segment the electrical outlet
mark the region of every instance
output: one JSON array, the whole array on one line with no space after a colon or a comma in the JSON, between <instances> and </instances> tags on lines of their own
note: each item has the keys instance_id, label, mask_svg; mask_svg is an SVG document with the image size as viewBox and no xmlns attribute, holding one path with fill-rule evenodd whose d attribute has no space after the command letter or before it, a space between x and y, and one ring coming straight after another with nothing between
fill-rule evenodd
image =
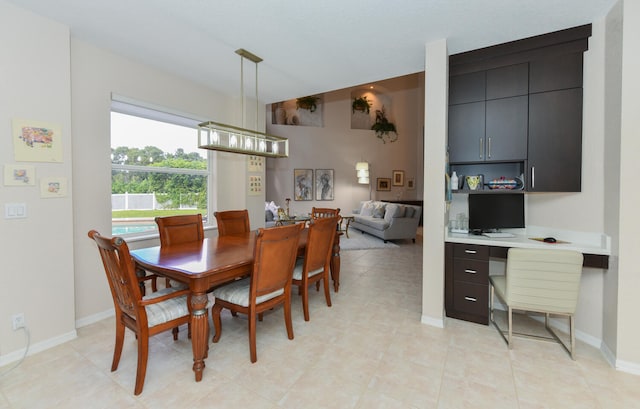
<instances>
[{"instance_id":1,"label":"electrical outlet","mask_svg":"<svg viewBox=\"0 0 640 409\"><path fill-rule=\"evenodd\" d=\"M25 318L24 313L20 313L18 314L14 314L12 317L12 328L14 331L21 328L25 327Z\"/></svg>"}]
</instances>

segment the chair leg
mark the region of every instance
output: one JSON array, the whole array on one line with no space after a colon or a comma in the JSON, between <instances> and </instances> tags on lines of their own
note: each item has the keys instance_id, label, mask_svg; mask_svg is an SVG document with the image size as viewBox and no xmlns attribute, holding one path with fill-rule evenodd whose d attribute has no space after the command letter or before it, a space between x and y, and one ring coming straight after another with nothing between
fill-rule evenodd
<instances>
[{"instance_id":1,"label":"chair leg","mask_svg":"<svg viewBox=\"0 0 640 409\"><path fill-rule=\"evenodd\" d=\"M219 341L221 334L221 320L220 315L222 310L222 306L218 304L214 304L212 308L212 317L214 325L215 333L212 342L216 343Z\"/></svg>"},{"instance_id":2,"label":"chair leg","mask_svg":"<svg viewBox=\"0 0 640 409\"><path fill-rule=\"evenodd\" d=\"M300 286L302 293L302 299L304 318L305 321L309 321L310 318L308 300L309 296L308 291L309 293L308 288L303 285Z\"/></svg>"},{"instance_id":3,"label":"chair leg","mask_svg":"<svg viewBox=\"0 0 640 409\"><path fill-rule=\"evenodd\" d=\"M124 324L116 320L116 331L114 353L112 363L111 372L117 370L123 347L124 335L125 329Z\"/></svg>"},{"instance_id":4,"label":"chair leg","mask_svg":"<svg viewBox=\"0 0 640 409\"><path fill-rule=\"evenodd\" d=\"M332 306L330 294L329 279L328 274L325 274L325 275L322 281L323 281L325 296L326 302L328 307Z\"/></svg>"},{"instance_id":5,"label":"chair leg","mask_svg":"<svg viewBox=\"0 0 640 409\"><path fill-rule=\"evenodd\" d=\"M172 330L173 340L176 341L178 340L179 329L178 327L174 327Z\"/></svg>"},{"instance_id":6,"label":"chair leg","mask_svg":"<svg viewBox=\"0 0 640 409\"><path fill-rule=\"evenodd\" d=\"M290 296L286 296L288 297L285 297L284 308L284 314L286 329L287 329L288 339L292 340L294 337L293 329L292 324L291 305L291 301Z\"/></svg>"},{"instance_id":7,"label":"chair leg","mask_svg":"<svg viewBox=\"0 0 640 409\"><path fill-rule=\"evenodd\" d=\"M512 338L512 309L509 305L508 308L508 345L509 349L513 349Z\"/></svg>"},{"instance_id":8,"label":"chair leg","mask_svg":"<svg viewBox=\"0 0 640 409\"><path fill-rule=\"evenodd\" d=\"M256 340L256 317L253 312L248 315L248 326L250 350L250 359L253 364L257 361Z\"/></svg>"},{"instance_id":9,"label":"chair leg","mask_svg":"<svg viewBox=\"0 0 640 409\"><path fill-rule=\"evenodd\" d=\"M570 341L571 347L570 354L572 359L575 360L575 353L574 355L575 347L575 336L574 319L573 315L569 315L569 323L570 329L569 327L570 335Z\"/></svg>"},{"instance_id":10,"label":"chair leg","mask_svg":"<svg viewBox=\"0 0 640 409\"><path fill-rule=\"evenodd\" d=\"M139 395L142 391L144 384L146 373L147 364L148 356L148 333L143 329L139 335L138 340L138 359L134 395Z\"/></svg>"}]
</instances>

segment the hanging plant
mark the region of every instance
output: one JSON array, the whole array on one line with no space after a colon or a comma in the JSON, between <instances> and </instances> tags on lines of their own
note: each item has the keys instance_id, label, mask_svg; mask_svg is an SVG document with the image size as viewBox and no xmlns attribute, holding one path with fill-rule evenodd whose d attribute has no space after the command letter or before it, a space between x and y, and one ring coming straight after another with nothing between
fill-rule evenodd
<instances>
[{"instance_id":1,"label":"hanging plant","mask_svg":"<svg viewBox=\"0 0 640 409\"><path fill-rule=\"evenodd\" d=\"M298 98L296 100L296 107L299 109L304 109L308 110L312 112L316 111L317 107L317 102L319 99L319 97L313 96L308 96L304 97Z\"/></svg>"},{"instance_id":2,"label":"hanging plant","mask_svg":"<svg viewBox=\"0 0 640 409\"><path fill-rule=\"evenodd\" d=\"M398 138L398 137L395 125L387 119L384 106L382 106L381 110L376 110L376 119L375 123L370 128L375 131L376 136L381 139L383 143L390 142L395 142Z\"/></svg>"},{"instance_id":3,"label":"hanging plant","mask_svg":"<svg viewBox=\"0 0 640 409\"><path fill-rule=\"evenodd\" d=\"M358 98L354 98L353 102L352 103L352 113L355 113L355 111L367 112L365 113L369 114L370 112L371 103L368 101L366 96L363 96Z\"/></svg>"}]
</instances>

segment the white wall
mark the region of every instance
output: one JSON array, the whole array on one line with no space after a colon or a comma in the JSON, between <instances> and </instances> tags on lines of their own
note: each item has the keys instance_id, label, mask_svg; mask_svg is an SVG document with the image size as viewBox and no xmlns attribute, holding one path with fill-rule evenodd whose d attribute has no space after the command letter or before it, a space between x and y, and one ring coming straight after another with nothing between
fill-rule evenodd
<instances>
[{"instance_id":1,"label":"white wall","mask_svg":"<svg viewBox=\"0 0 640 409\"><path fill-rule=\"evenodd\" d=\"M72 229L72 199L73 195L70 94L69 31L67 27L39 17L31 13L0 0L0 125L0 164L5 165L25 165L35 167L35 186L15 187L0 185L0 206L3 216L5 203L24 203L27 207L27 219L8 220L0 216L0 260L2 260L0 294L0 365L13 359L25 345L23 331L12 332L10 318L12 314L23 312L30 331L32 345L55 338L61 341L75 337ZM63 161L59 163L29 162L16 162L14 158L14 144L11 126L14 118L57 123L62 129L61 139L57 140L63 146ZM68 192L65 197L44 199L40 197L40 180L45 177L67 178Z\"/></svg>"},{"instance_id":2,"label":"white wall","mask_svg":"<svg viewBox=\"0 0 640 409\"><path fill-rule=\"evenodd\" d=\"M620 169L619 178L620 182L619 199L620 208L619 237L618 301L617 340L617 366L633 371L640 374L640 328L638 317L640 302L638 295L640 287L640 265L637 260L637 254L640 247L639 231L640 227L640 192L636 187L640 166L638 155L640 151L640 120L638 98L640 94L640 52L640 3L636 1L623 1L622 52L620 130Z\"/></svg>"},{"instance_id":3,"label":"white wall","mask_svg":"<svg viewBox=\"0 0 640 409\"><path fill-rule=\"evenodd\" d=\"M382 88L392 101L392 110L387 110L387 116L395 123L398 130L398 138L396 142L383 144L371 130L351 129L351 88L328 92L323 95L324 127L294 126L267 124L267 133L289 138L290 158L267 159L267 199L285 207L285 198L293 198L293 169L334 169L334 201L290 201L290 212L309 213L313 206L322 207L341 208L341 214L349 214L361 200L369 200L369 186L357 184L355 163L363 160L371 163L370 180L372 184L372 198L394 200L398 198L406 200L418 200L421 190L395 187L389 192L376 192L376 178L382 177L391 178L393 170L404 170L406 179L413 176L418 184L422 186L422 126L424 122L422 112L423 102L422 73L376 82L376 87ZM272 112L269 105L267 111Z\"/></svg>"}]
</instances>

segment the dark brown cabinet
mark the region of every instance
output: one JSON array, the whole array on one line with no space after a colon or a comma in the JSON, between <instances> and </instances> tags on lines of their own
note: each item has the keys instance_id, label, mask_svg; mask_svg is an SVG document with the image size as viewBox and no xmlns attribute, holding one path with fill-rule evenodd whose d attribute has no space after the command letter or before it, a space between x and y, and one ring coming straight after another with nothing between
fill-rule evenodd
<instances>
[{"instance_id":1,"label":"dark brown cabinet","mask_svg":"<svg viewBox=\"0 0 640 409\"><path fill-rule=\"evenodd\" d=\"M582 87L563 90L545 92L529 95L529 129L527 190L533 192L579 192L581 188L582 126Z\"/></svg>"},{"instance_id":2,"label":"dark brown cabinet","mask_svg":"<svg viewBox=\"0 0 640 409\"><path fill-rule=\"evenodd\" d=\"M488 301L489 247L476 245L453 243L445 243L445 307L447 316L483 324L488 324Z\"/></svg>"},{"instance_id":3,"label":"dark brown cabinet","mask_svg":"<svg viewBox=\"0 0 640 409\"><path fill-rule=\"evenodd\" d=\"M528 63L454 76L450 77L449 136L449 159L451 163L461 163L503 161L521 161L526 158L528 101L526 96L528 91Z\"/></svg>"},{"instance_id":4,"label":"dark brown cabinet","mask_svg":"<svg viewBox=\"0 0 640 409\"><path fill-rule=\"evenodd\" d=\"M522 169L526 190L533 192L580 192L581 186L583 52L588 49L588 38L591 34L591 25L587 25L450 56L449 130L448 141L450 166L461 174L480 174L507 178L520 176L518 169ZM516 170L501 174L506 164L512 164Z\"/></svg>"}]
</instances>

